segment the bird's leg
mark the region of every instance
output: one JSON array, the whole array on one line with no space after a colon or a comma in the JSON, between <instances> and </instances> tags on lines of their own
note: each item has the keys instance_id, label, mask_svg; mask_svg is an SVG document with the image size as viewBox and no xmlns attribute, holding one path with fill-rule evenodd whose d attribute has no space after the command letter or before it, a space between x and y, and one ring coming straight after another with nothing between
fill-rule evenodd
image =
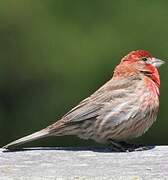
<instances>
[{"instance_id":1,"label":"bird's leg","mask_svg":"<svg viewBox=\"0 0 168 180\"><path fill-rule=\"evenodd\" d=\"M121 141L118 143L123 144L121 145L127 148L134 148L135 149L140 147L141 146L143 145L140 145L129 143L125 141Z\"/></svg>"},{"instance_id":2,"label":"bird's leg","mask_svg":"<svg viewBox=\"0 0 168 180\"><path fill-rule=\"evenodd\" d=\"M124 142L119 142L126 148L128 149L126 150L130 152L131 151L141 151L148 150L154 147L150 146L146 146L142 144L133 144L123 141Z\"/></svg>"},{"instance_id":3,"label":"bird's leg","mask_svg":"<svg viewBox=\"0 0 168 180\"><path fill-rule=\"evenodd\" d=\"M121 143L111 139L110 138L108 142L109 142L110 149L111 147L114 151L119 152L127 152L127 150Z\"/></svg>"},{"instance_id":4,"label":"bird's leg","mask_svg":"<svg viewBox=\"0 0 168 180\"><path fill-rule=\"evenodd\" d=\"M151 147L140 145L133 144L122 141L123 142L118 142L114 140L110 139L109 141L109 145L111 146L114 151L121 152L125 152L140 151L147 150L151 149Z\"/></svg>"}]
</instances>

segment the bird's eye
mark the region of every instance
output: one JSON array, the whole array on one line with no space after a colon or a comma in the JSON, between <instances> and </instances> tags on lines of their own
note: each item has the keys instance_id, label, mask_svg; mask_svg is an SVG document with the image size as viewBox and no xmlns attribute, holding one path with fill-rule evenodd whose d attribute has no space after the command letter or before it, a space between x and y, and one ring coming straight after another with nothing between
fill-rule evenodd
<instances>
[{"instance_id":1,"label":"bird's eye","mask_svg":"<svg viewBox=\"0 0 168 180\"><path fill-rule=\"evenodd\" d=\"M142 57L142 60L146 62L148 59L147 57Z\"/></svg>"}]
</instances>

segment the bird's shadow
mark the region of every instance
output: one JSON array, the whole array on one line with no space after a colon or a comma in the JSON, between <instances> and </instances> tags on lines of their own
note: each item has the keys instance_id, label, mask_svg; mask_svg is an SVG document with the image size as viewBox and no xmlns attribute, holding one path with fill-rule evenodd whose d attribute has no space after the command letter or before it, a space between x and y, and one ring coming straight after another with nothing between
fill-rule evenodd
<instances>
[{"instance_id":1,"label":"bird's shadow","mask_svg":"<svg viewBox=\"0 0 168 180\"><path fill-rule=\"evenodd\" d=\"M29 147L27 148L21 148L7 149L3 149L2 153L3 152L6 153L15 152L32 151L40 151L38 150L43 151L89 151L103 153L125 153L122 151L117 151L114 149L110 147ZM130 151L126 151L126 153L130 152L129 153L133 152L150 150L155 148L156 147L153 145L148 146L142 146L142 148L141 150L141 146L139 150L134 149L136 150L135 151L133 150L129 152Z\"/></svg>"}]
</instances>

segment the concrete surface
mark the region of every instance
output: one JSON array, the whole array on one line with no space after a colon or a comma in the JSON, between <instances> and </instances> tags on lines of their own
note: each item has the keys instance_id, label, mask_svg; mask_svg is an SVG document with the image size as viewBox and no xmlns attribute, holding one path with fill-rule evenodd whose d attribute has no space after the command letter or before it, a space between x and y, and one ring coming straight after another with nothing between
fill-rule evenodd
<instances>
[{"instance_id":1,"label":"concrete surface","mask_svg":"<svg viewBox=\"0 0 168 180\"><path fill-rule=\"evenodd\" d=\"M111 152L107 149L81 148L34 148L24 149L20 151L6 152L2 149L0 149L0 180L48 180L60 180L64 179L87 180L85 179L94 180L104 180L108 179L123 180L133 180L148 179L153 180L157 179L161 180L164 179L168 179L168 146L157 146L152 149L144 151L132 152Z\"/></svg>"}]
</instances>

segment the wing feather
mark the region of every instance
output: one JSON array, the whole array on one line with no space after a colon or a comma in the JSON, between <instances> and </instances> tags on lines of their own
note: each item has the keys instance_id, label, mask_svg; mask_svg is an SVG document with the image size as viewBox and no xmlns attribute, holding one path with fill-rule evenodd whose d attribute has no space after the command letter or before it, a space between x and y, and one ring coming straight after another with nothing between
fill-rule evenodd
<instances>
[{"instance_id":1,"label":"wing feather","mask_svg":"<svg viewBox=\"0 0 168 180\"><path fill-rule=\"evenodd\" d=\"M80 102L76 107L71 110L66 114L62 117L62 119L64 122L65 123L77 122L82 121L93 118L93 119L96 118L102 114L102 109L106 109L106 105L107 107L109 103L112 103L113 107L115 106L114 98L116 102L116 99L127 98L127 91L130 91L130 86L134 86L136 84L135 81L137 81L137 76L135 77L129 77L132 79L128 80L124 79L124 78L119 81L117 79L113 78L110 80L103 86L94 93L89 97Z\"/></svg>"}]
</instances>

